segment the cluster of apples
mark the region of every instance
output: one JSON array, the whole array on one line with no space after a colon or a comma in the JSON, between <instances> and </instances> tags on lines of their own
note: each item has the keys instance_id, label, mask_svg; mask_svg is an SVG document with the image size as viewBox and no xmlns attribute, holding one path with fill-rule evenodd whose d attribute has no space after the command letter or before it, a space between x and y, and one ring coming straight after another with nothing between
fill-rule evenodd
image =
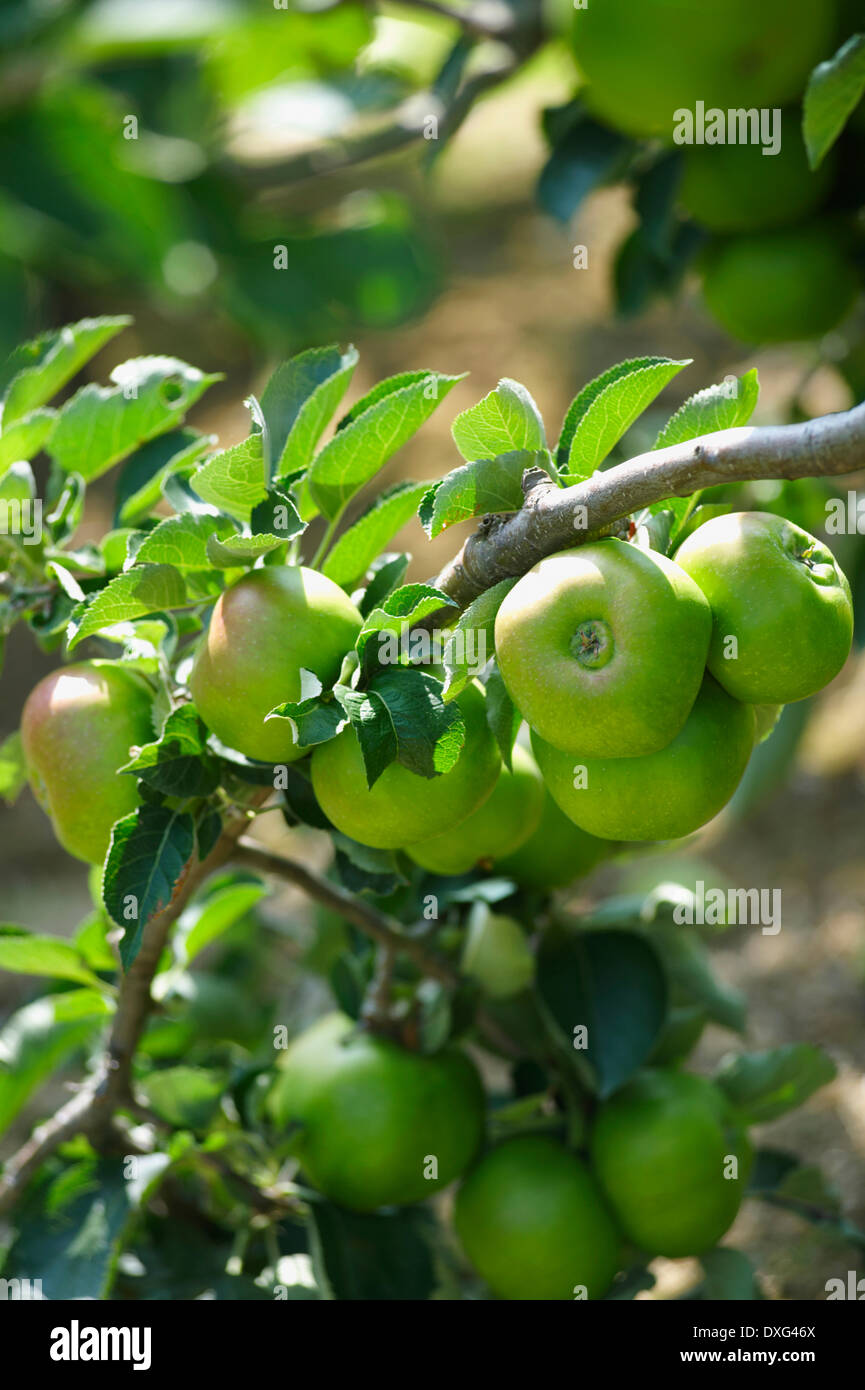
<instances>
[{"instance_id":1,"label":"cluster of apples","mask_svg":"<svg viewBox=\"0 0 865 1390\"><path fill-rule=\"evenodd\" d=\"M372 847L403 848L420 866L442 875L466 872L479 864L493 865L526 886L556 886L596 863L617 842L673 839L690 834L717 814L735 792L757 740L773 726L783 705L810 696L838 674L850 650L854 625L849 585L828 548L792 522L770 513L736 513L714 518L693 531L673 558L612 538L544 558L515 585L499 608L495 629L496 655L506 687L530 731L534 757L517 745L511 770L503 769L484 717L483 692L472 684L458 698L467 731L462 755L451 772L425 783L400 764L392 764L370 790L356 736L350 728L312 754L312 780L320 804L340 831ZM532 861L542 862L554 881L539 882Z\"/></svg>"},{"instance_id":2,"label":"cluster of apples","mask_svg":"<svg viewBox=\"0 0 865 1390\"><path fill-rule=\"evenodd\" d=\"M339 832L374 848L403 849L427 871L451 875L491 866L528 888L553 889L586 872L619 842L679 838L716 815L736 789L755 743L785 703L807 697L837 675L851 647L853 619L849 585L828 548L795 525L770 513L738 513L712 519L693 531L673 559L612 538L552 555L535 566L507 595L496 618L496 657L514 704L530 728L534 757L518 743L510 770L504 767L486 717L484 690L474 681L456 698L466 727L462 752L450 771L427 780L396 761L369 788L358 738L351 727L314 749L310 762L312 785L322 808ZM221 742L254 759L282 764L304 756L290 721L267 716L280 702L301 700L303 669L332 685L363 621L347 594L323 575L300 566L279 566L253 570L221 595L195 659L189 686L203 720ZM145 680L119 663L92 661L63 668L39 683L26 702L21 732L33 786L66 849L91 863L104 859L114 822L137 805L135 777L117 774L131 747L153 739L152 690Z\"/></svg>"},{"instance_id":3,"label":"cluster of apples","mask_svg":"<svg viewBox=\"0 0 865 1390\"><path fill-rule=\"evenodd\" d=\"M566 1300L580 1288L590 1300L604 1296L624 1262L625 1239L651 1256L681 1257L705 1252L726 1232L739 1210L751 1162L751 1144L719 1089L706 1078L662 1067L646 1070L598 1108L581 1153L563 1143L557 1133L513 1136L493 1146L484 1146L484 1090L474 1065L458 1047L450 1046L434 1056L421 1056L357 1027L343 1014L327 1015L301 1034L284 1054L265 1104L278 1130L290 1132L289 1146L306 1182L343 1207L362 1212L423 1201L463 1177L454 1205L454 1228L471 1263L498 1297L513 1300Z\"/></svg>"},{"instance_id":4,"label":"cluster of apples","mask_svg":"<svg viewBox=\"0 0 865 1390\"><path fill-rule=\"evenodd\" d=\"M593 0L589 5L561 7L582 79L580 97L596 118L615 132L668 146L681 160L677 199L682 211L697 224L704 241L700 257L704 297L712 316L734 337L748 343L771 343L823 336L845 318L862 289L854 251L855 234L845 210L856 206L861 187L855 141L861 138L863 112L854 117L852 155L832 149L815 170L810 167L802 132L802 104L811 71L861 27L861 7L852 0L761 0L703 0L699 5L670 0Z\"/></svg>"},{"instance_id":5,"label":"cluster of apples","mask_svg":"<svg viewBox=\"0 0 865 1390\"><path fill-rule=\"evenodd\" d=\"M678 838L693 832L719 812L736 790L757 739L773 725L782 705L813 695L840 671L852 645L853 615L849 584L827 547L792 523L774 514L747 512L716 517L696 529L677 550L675 560L612 538L545 558L514 587L501 605L496 622L496 654L509 693L532 730L532 747L549 791L565 814L586 831L602 839L636 841Z\"/></svg>"}]
</instances>

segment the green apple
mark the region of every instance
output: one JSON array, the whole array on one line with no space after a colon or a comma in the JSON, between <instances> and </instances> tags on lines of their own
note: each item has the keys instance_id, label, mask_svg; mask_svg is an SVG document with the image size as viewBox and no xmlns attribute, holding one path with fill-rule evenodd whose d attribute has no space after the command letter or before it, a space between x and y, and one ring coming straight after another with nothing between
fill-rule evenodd
<instances>
[{"instance_id":1,"label":"green apple","mask_svg":"<svg viewBox=\"0 0 865 1390\"><path fill-rule=\"evenodd\" d=\"M35 796L52 821L56 836L68 853L93 864L104 861L114 823L134 810L139 803L135 776L118 774L118 769L130 760L130 748L151 742L155 735L151 712L154 694L145 680L127 667L106 661L90 661L63 667L38 682L24 705L21 726L23 748Z\"/></svg>"},{"instance_id":2,"label":"green apple","mask_svg":"<svg viewBox=\"0 0 865 1390\"><path fill-rule=\"evenodd\" d=\"M544 786L536 762L528 751L517 745L513 751L511 772L504 767L491 793L480 807L459 824L430 839L408 846L406 853L425 870L442 875L466 874L479 864L485 864L518 848L537 829L544 799Z\"/></svg>"},{"instance_id":3,"label":"green apple","mask_svg":"<svg viewBox=\"0 0 865 1390\"><path fill-rule=\"evenodd\" d=\"M769 231L717 239L710 243L702 257L703 293L708 309L732 338L751 344L795 342L821 337L837 326L852 309L860 289L859 275L844 238L833 223L817 221Z\"/></svg>"},{"instance_id":4,"label":"green apple","mask_svg":"<svg viewBox=\"0 0 865 1390\"><path fill-rule=\"evenodd\" d=\"M302 700L302 668L313 673L326 687L336 680L345 654L353 647L363 619L346 594L328 578L303 566L275 566L252 570L223 593L215 605L208 630L199 649L189 681L194 702L205 723L223 743L256 760L284 764L303 756L307 750L296 746L291 722L281 719L264 720L278 704Z\"/></svg>"},{"instance_id":5,"label":"green apple","mask_svg":"<svg viewBox=\"0 0 865 1390\"><path fill-rule=\"evenodd\" d=\"M692 145L685 150L680 198L685 208L707 229L721 233L747 232L773 228L800 221L823 201L833 181L835 163L831 157L824 160L815 172L810 169L801 128L801 110L790 108L783 112L780 147L775 154L765 154L763 144Z\"/></svg>"},{"instance_id":6,"label":"green apple","mask_svg":"<svg viewBox=\"0 0 865 1390\"><path fill-rule=\"evenodd\" d=\"M535 960L522 925L513 918L492 913L487 903L475 902L470 914L463 948L462 961L462 972L477 981L484 993L494 998L507 998L520 992L530 984L535 975Z\"/></svg>"},{"instance_id":7,"label":"green apple","mask_svg":"<svg viewBox=\"0 0 865 1390\"><path fill-rule=\"evenodd\" d=\"M422 1056L363 1030L342 1014L329 1014L291 1043L280 1064L280 1074L267 1103L275 1121L279 1126L300 1125L292 1148L309 1183L336 1203L358 1212L421 1201L448 1185L465 1170L480 1148L484 1119L484 1093L477 1071L464 1053L450 1047L433 1056Z\"/></svg>"},{"instance_id":8,"label":"green apple","mask_svg":"<svg viewBox=\"0 0 865 1390\"><path fill-rule=\"evenodd\" d=\"M464 821L491 793L503 765L487 722L484 694L473 682L456 699L465 723L465 741L457 762L448 772L427 779L396 762L389 764L372 787L368 787L360 745L353 729L347 726L337 737L315 748L311 761L312 785L322 810L338 830L358 842L377 848L400 848L417 841L429 839Z\"/></svg>"},{"instance_id":9,"label":"green apple","mask_svg":"<svg viewBox=\"0 0 865 1390\"><path fill-rule=\"evenodd\" d=\"M849 584L828 547L792 522L771 513L741 512L714 518L697 529L678 550L675 560L692 576L707 597L714 615L708 665L715 678L737 699L758 704L783 704L801 700L821 689L839 673L850 652L853 629L853 611Z\"/></svg>"},{"instance_id":10,"label":"green apple","mask_svg":"<svg viewBox=\"0 0 865 1390\"><path fill-rule=\"evenodd\" d=\"M671 559L616 539L607 539L545 557L514 586L499 607L495 627L496 654L503 679L519 712L546 742L565 751L596 757L629 757L650 753L669 744L682 727L699 691L711 633L711 613L699 588Z\"/></svg>"},{"instance_id":11,"label":"green apple","mask_svg":"<svg viewBox=\"0 0 865 1390\"><path fill-rule=\"evenodd\" d=\"M556 1140L542 1135L510 1138L483 1156L458 1190L454 1212L455 1229L468 1258L493 1291L502 1299L525 1301L573 1300L577 1290L585 1289L588 1299L600 1299L610 1287L622 1260L621 1240L600 1188L584 1162Z\"/></svg>"},{"instance_id":12,"label":"green apple","mask_svg":"<svg viewBox=\"0 0 865 1390\"><path fill-rule=\"evenodd\" d=\"M599 1108L590 1139L591 1165L626 1236L648 1255L663 1255L674 1258L700 1254L714 1245L734 1221L743 1196L751 1160L751 1148L720 1090L706 1078L682 1072L662 1069L644 1071Z\"/></svg>"},{"instance_id":13,"label":"green apple","mask_svg":"<svg viewBox=\"0 0 865 1390\"><path fill-rule=\"evenodd\" d=\"M814 65L832 54L837 20L837 0L657 0L590 0L574 7L572 36L575 57L586 84L579 94L590 110L604 122L630 135L672 140L677 111L684 108L694 111L698 101L707 109L771 108L799 99Z\"/></svg>"},{"instance_id":14,"label":"green apple","mask_svg":"<svg viewBox=\"0 0 865 1390\"><path fill-rule=\"evenodd\" d=\"M732 796L743 774L754 745L755 719L753 708L734 700L707 674L700 693L682 730L665 749L638 758L588 758L559 751L533 733L532 746L549 790L567 816L590 833L601 838L633 841L675 839L689 834L714 817Z\"/></svg>"},{"instance_id":15,"label":"green apple","mask_svg":"<svg viewBox=\"0 0 865 1390\"><path fill-rule=\"evenodd\" d=\"M539 825L528 840L515 851L494 863L494 873L513 880L521 888L548 892L568 885L577 878L587 874L611 854L613 848L608 840L596 838L580 828L561 811L549 792L545 791Z\"/></svg>"}]
</instances>

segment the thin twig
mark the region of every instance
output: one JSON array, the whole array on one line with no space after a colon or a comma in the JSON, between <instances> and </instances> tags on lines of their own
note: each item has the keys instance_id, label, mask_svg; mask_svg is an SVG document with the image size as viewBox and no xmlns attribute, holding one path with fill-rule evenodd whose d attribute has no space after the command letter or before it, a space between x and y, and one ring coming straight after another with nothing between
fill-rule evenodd
<instances>
[{"instance_id":1,"label":"thin twig","mask_svg":"<svg viewBox=\"0 0 865 1390\"><path fill-rule=\"evenodd\" d=\"M233 855L236 862L287 881L298 887L307 895L337 913L388 951L408 956L426 975L452 985L459 983L459 975L447 962L416 939L406 934L398 920L383 913L364 900L355 896L305 864L270 852L251 840L241 839Z\"/></svg>"},{"instance_id":2,"label":"thin twig","mask_svg":"<svg viewBox=\"0 0 865 1390\"><path fill-rule=\"evenodd\" d=\"M199 886L234 854L236 842L249 822L246 814L238 811L227 820L219 840L207 859L188 868L184 877L178 881L170 904L145 926L140 952L120 982L116 1010L102 1063L98 1074L52 1117L37 1128L21 1148L5 1163L0 1180L0 1215L11 1208L37 1169L61 1145L78 1134L86 1134L97 1148L107 1143L115 1112L127 1102L131 1093L131 1069L135 1051L152 1007L151 985L171 928ZM257 792L250 802L253 807L271 793L269 789Z\"/></svg>"}]
</instances>

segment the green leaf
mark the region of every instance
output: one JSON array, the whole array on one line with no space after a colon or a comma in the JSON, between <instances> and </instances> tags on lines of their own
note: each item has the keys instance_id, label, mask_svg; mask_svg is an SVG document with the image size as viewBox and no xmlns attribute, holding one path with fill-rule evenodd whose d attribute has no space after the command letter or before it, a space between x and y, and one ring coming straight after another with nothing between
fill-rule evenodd
<instances>
[{"instance_id":1,"label":"green leaf","mask_svg":"<svg viewBox=\"0 0 865 1390\"><path fill-rule=\"evenodd\" d=\"M207 570L214 567L207 550L211 537L226 538L235 534L235 528L231 520L225 517L184 513L161 520L153 530L149 531L135 553L135 566L145 564L170 566L181 572Z\"/></svg>"},{"instance_id":2,"label":"green leaf","mask_svg":"<svg viewBox=\"0 0 865 1390\"><path fill-rule=\"evenodd\" d=\"M184 607L188 601L183 576L171 565L141 565L118 575L103 589L76 610L73 616L68 645L70 651L88 636L116 623L162 611Z\"/></svg>"},{"instance_id":3,"label":"green leaf","mask_svg":"<svg viewBox=\"0 0 865 1390\"><path fill-rule=\"evenodd\" d=\"M332 440L323 447L311 465L308 480L313 499L327 518L335 517L347 501L376 474L390 458L422 425L462 376L448 376L434 372L425 372L409 384L390 390L337 432Z\"/></svg>"},{"instance_id":4,"label":"green leaf","mask_svg":"<svg viewBox=\"0 0 865 1390\"><path fill-rule=\"evenodd\" d=\"M469 461L488 459L518 451L534 452L547 448L543 422L537 406L528 391L518 382L504 377L495 389L475 405L460 413L453 422L452 435L461 454Z\"/></svg>"},{"instance_id":5,"label":"green leaf","mask_svg":"<svg viewBox=\"0 0 865 1390\"><path fill-rule=\"evenodd\" d=\"M357 692L346 689L338 689L338 696L342 708L349 719L357 737L362 755L368 788L372 788L385 769L396 759L399 745L396 731L384 700L373 691Z\"/></svg>"},{"instance_id":6,"label":"green leaf","mask_svg":"<svg viewBox=\"0 0 865 1390\"><path fill-rule=\"evenodd\" d=\"M86 1161L62 1172L46 1190L43 1186L23 1209L17 1237L3 1266L5 1278L39 1277L44 1298L57 1301L108 1298L116 1272L117 1261L141 1209L151 1197L170 1167L170 1157L162 1152L136 1156L132 1170L125 1156Z\"/></svg>"},{"instance_id":7,"label":"green leaf","mask_svg":"<svg viewBox=\"0 0 865 1390\"><path fill-rule=\"evenodd\" d=\"M707 388L690 397L675 413L660 432L652 448L659 449L691 440L705 434L746 425L750 420L758 401L759 385L757 369L753 368L739 379L733 378Z\"/></svg>"},{"instance_id":8,"label":"green leaf","mask_svg":"<svg viewBox=\"0 0 865 1390\"><path fill-rule=\"evenodd\" d=\"M465 609L450 632L443 652L443 664L446 676L443 699L449 701L459 694L473 677L478 675L494 650L494 632L496 615L505 596L517 582L516 577L501 581L484 592Z\"/></svg>"},{"instance_id":9,"label":"green leaf","mask_svg":"<svg viewBox=\"0 0 865 1390\"><path fill-rule=\"evenodd\" d=\"M203 435L192 429L184 428L168 432L146 442L128 458L117 479L115 499L115 524L122 526L134 524L148 515L162 499L164 482L173 475L189 473L216 441L215 436Z\"/></svg>"},{"instance_id":10,"label":"green leaf","mask_svg":"<svg viewBox=\"0 0 865 1390\"><path fill-rule=\"evenodd\" d=\"M4 1131L36 1090L70 1053L85 1045L99 1031L113 1007L101 991L81 989L39 998L13 1013L0 1029L0 1134Z\"/></svg>"},{"instance_id":11,"label":"green leaf","mask_svg":"<svg viewBox=\"0 0 865 1390\"><path fill-rule=\"evenodd\" d=\"M432 1218L426 1210L407 1208L391 1214L368 1215L349 1212L318 1199L310 1205L310 1246L317 1283L326 1299L346 1301L428 1301L435 1285L435 1267L431 1248L434 1237Z\"/></svg>"},{"instance_id":12,"label":"green leaf","mask_svg":"<svg viewBox=\"0 0 865 1390\"><path fill-rule=\"evenodd\" d=\"M28 773L20 733L15 730L0 745L0 797L9 805L13 805L28 780Z\"/></svg>"},{"instance_id":13,"label":"green leaf","mask_svg":"<svg viewBox=\"0 0 865 1390\"><path fill-rule=\"evenodd\" d=\"M149 440L176 427L209 386L220 379L220 375L207 375L178 359L163 357L145 357L130 360L116 367L111 373L112 387L89 384L80 389L62 408L51 439L50 452L64 471L79 473L87 482L98 477Z\"/></svg>"},{"instance_id":14,"label":"green leaf","mask_svg":"<svg viewBox=\"0 0 865 1390\"><path fill-rule=\"evenodd\" d=\"M8 425L0 434L0 474L4 473L13 463L31 460L43 447L50 438L57 416L53 410L38 409Z\"/></svg>"},{"instance_id":15,"label":"green leaf","mask_svg":"<svg viewBox=\"0 0 865 1390\"><path fill-rule=\"evenodd\" d=\"M263 556L271 553L286 543L274 535L242 535L235 532L224 541L215 536L209 538L207 547L210 564L217 569L231 569L241 566L252 566Z\"/></svg>"},{"instance_id":16,"label":"green leaf","mask_svg":"<svg viewBox=\"0 0 865 1390\"><path fill-rule=\"evenodd\" d=\"M103 989L104 985L87 966L76 947L62 938L30 933L24 928L7 924L0 924L0 969L14 973L69 980L94 988Z\"/></svg>"},{"instance_id":17,"label":"green leaf","mask_svg":"<svg viewBox=\"0 0 865 1390\"><path fill-rule=\"evenodd\" d=\"M114 922L126 930L119 946L123 967L128 970L138 953L144 929L149 921L168 905L195 849L194 823L190 815L161 805L146 803L115 825L103 877L103 898L107 912Z\"/></svg>"},{"instance_id":18,"label":"green leaf","mask_svg":"<svg viewBox=\"0 0 865 1390\"><path fill-rule=\"evenodd\" d=\"M422 777L429 778L449 771L459 758L465 739L465 725L457 705L446 705L442 697L442 684L434 677L423 671L391 667L377 675L371 683L369 693L382 701L387 711L396 741L396 759L411 771Z\"/></svg>"},{"instance_id":19,"label":"green leaf","mask_svg":"<svg viewBox=\"0 0 865 1390\"><path fill-rule=\"evenodd\" d=\"M699 1006L709 1020L720 1026L744 1034L746 1023L746 1003L744 995L733 986L718 979L712 971L708 952L695 934L672 922L653 923L647 929L650 940L660 956L670 988L672 1003L682 1006Z\"/></svg>"},{"instance_id":20,"label":"green leaf","mask_svg":"<svg viewBox=\"0 0 865 1390\"><path fill-rule=\"evenodd\" d=\"M276 717L290 719L294 725L295 743L300 747L310 747L327 741L334 737L345 718L342 708L331 698L323 699L319 696L314 696L300 702L281 704L267 715L265 721Z\"/></svg>"},{"instance_id":21,"label":"green leaf","mask_svg":"<svg viewBox=\"0 0 865 1390\"><path fill-rule=\"evenodd\" d=\"M452 471L428 490L421 519L428 537L434 538L449 526L481 514L520 511L524 498L521 480L526 469L536 466L546 467L546 454L518 451L475 460Z\"/></svg>"},{"instance_id":22,"label":"green leaf","mask_svg":"<svg viewBox=\"0 0 865 1390\"><path fill-rule=\"evenodd\" d=\"M209 795L219 783L218 759L207 749L208 732L194 707L188 703L171 712L166 720L159 739L142 747L138 755L120 769L121 773L132 774L166 796L184 799Z\"/></svg>"},{"instance_id":23,"label":"green leaf","mask_svg":"<svg viewBox=\"0 0 865 1390\"><path fill-rule=\"evenodd\" d=\"M634 147L631 141L588 117L578 98L564 107L548 108L544 113L544 127L553 150L538 179L537 200L544 210L564 223L568 222L587 196L597 187L615 181L623 174Z\"/></svg>"},{"instance_id":24,"label":"green leaf","mask_svg":"<svg viewBox=\"0 0 865 1390\"><path fill-rule=\"evenodd\" d=\"M260 880L237 874L223 875L211 880L184 910L179 920L173 943L175 957L179 965L188 966L196 956L228 931L247 915L268 891Z\"/></svg>"},{"instance_id":25,"label":"green leaf","mask_svg":"<svg viewBox=\"0 0 865 1390\"><path fill-rule=\"evenodd\" d=\"M356 642L356 648L362 659L365 655L374 636L381 647L380 634L390 634L389 641L394 641L416 624L442 609L457 609L458 605L444 593L433 586L422 584L409 584L396 590L388 596L380 607L374 609L367 615Z\"/></svg>"},{"instance_id":26,"label":"green leaf","mask_svg":"<svg viewBox=\"0 0 865 1390\"><path fill-rule=\"evenodd\" d=\"M495 738L503 761L508 770L512 770L512 751L522 719L513 702L497 667L487 675L485 686L487 722Z\"/></svg>"},{"instance_id":27,"label":"green leaf","mask_svg":"<svg viewBox=\"0 0 865 1390\"><path fill-rule=\"evenodd\" d=\"M191 484L196 493L204 500L244 522L249 522L253 508L265 500L267 493L264 471L263 446L261 433L251 435L245 440L212 456L192 475Z\"/></svg>"},{"instance_id":28,"label":"green leaf","mask_svg":"<svg viewBox=\"0 0 865 1390\"><path fill-rule=\"evenodd\" d=\"M761 1296L756 1280L754 1267L744 1253L729 1247L720 1247L707 1252L700 1259L705 1278L700 1294L701 1298L712 1301L738 1301L759 1300Z\"/></svg>"},{"instance_id":29,"label":"green leaf","mask_svg":"<svg viewBox=\"0 0 865 1390\"><path fill-rule=\"evenodd\" d=\"M589 477L601 464L615 445L670 381L689 363L690 359L678 361L660 357L645 357L626 361L613 367L585 386L572 403L566 416L557 450L557 463L565 485Z\"/></svg>"},{"instance_id":30,"label":"green leaf","mask_svg":"<svg viewBox=\"0 0 865 1390\"><path fill-rule=\"evenodd\" d=\"M279 541L288 541L301 534L306 528L306 523L302 520L292 497L282 486L275 486L268 489L264 500L253 508L250 520L251 529L255 534L272 536Z\"/></svg>"},{"instance_id":31,"label":"green leaf","mask_svg":"<svg viewBox=\"0 0 865 1390\"><path fill-rule=\"evenodd\" d=\"M369 509L340 536L328 555L323 567L324 574L342 587L349 588L361 580L372 562L397 531L410 521L415 514L421 498L428 489L428 483L402 482L380 495Z\"/></svg>"},{"instance_id":32,"label":"green leaf","mask_svg":"<svg viewBox=\"0 0 865 1390\"><path fill-rule=\"evenodd\" d=\"M16 349L9 357L0 374L0 390L3 396L2 418L4 426L46 403L97 353L123 328L133 321L126 316L82 320L57 330L50 331Z\"/></svg>"},{"instance_id":33,"label":"green leaf","mask_svg":"<svg viewBox=\"0 0 865 1390\"><path fill-rule=\"evenodd\" d=\"M667 1005L666 981L657 956L641 933L616 930L573 933L546 932L538 957L537 987L543 1001L557 1023L568 1046L573 1047L577 1027L586 1027L587 1048L573 1051L575 1058L586 1058L594 1074L599 1094L608 1098L646 1062L663 1027Z\"/></svg>"},{"instance_id":34,"label":"green leaf","mask_svg":"<svg viewBox=\"0 0 865 1390\"><path fill-rule=\"evenodd\" d=\"M865 93L865 34L855 34L847 40L831 59L819 64L811 74L804 98L803 117L803 133L811 168L816 169L837 140L847 121Z\"/></svg>"},{"instance_id":35,"label":"green leaf","mask_svg":"<svg viewBox=\"0 0 865 1390\"><path fill-rule=\"evenodd\" d=\"M268 429L273 471L278 478L294 470L308 467L321 434L347 389L358 360L358 353L352 346L343 354L335 345L307 350L279 366L270 379L261 398L261 406Z\"/></svg>"},{"instance_id":36,"label":"green leaf","mask_svg":"<svg viewBox=\"0 0 865 1390\"><path fill-rule=\"evenodd\" d=\"M372 575L358 606L363 617L367 617L375 608L379 606L402 584L411 556L405 552L393 554L385 553L378 557L370 567Z\"/></svg>"},{"instance_id":37,"label":"green leaf","mask_svg":"<svg viewBox=\"0 0 865 1390\"><path fill-rule=\"evenodd\" d=\"M335 866L342 885L351 893L370 893L376 896L389 896L408 882L400 869L397 855L394 851L378 850L361 844L333 830L332 839L335 851ZM358 957L346 956L345 960L356 961Z\"/></svg>"},{"instance_id":38,"label":"green leaf","mask_svg":"<svg viewBox=\"0 0 865 1390\"><path fill-rule=\"evenodd\" d=\"M834 1079L837 1073L834 1062L823 1050L810 1044L801 1043L787 1045L764 1051L743 1054L722 1067L714 1079L746 1124L765 1123L800 1106L817 1090Z\"/></svg>"},{"instance_id":39,"label":"green leaf","mask_svg":"<svg viewBox=\"0 0 865 1390\"><path fill-rule=\"evenodd\" d=\"M227 1074L221 1070L184 1066L179 1066L152 1072L138 1082L153 1110L168 1123L176 1127L199 1131L206 1128L218 1110L227 1085Z\"/></svg>"}]
</instances>

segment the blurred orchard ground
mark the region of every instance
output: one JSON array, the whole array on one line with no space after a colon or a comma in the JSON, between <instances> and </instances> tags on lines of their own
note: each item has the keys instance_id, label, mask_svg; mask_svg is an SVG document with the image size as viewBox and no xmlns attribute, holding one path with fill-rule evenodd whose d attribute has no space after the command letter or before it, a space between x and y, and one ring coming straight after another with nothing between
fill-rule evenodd
<instances>
[{"instance_id":1,"label":"blurred orchard ground","mask_svg":"<svg viewBox=\"0 0 865 1390\"><path fill-rule=\"evenodd\" d=\"M492 82L427 169L423 142L307 179L288 176L350 119L374 128L377 113L431 79L459 34L452 21L394 5L375 21L361 5L322 6L290 14L259 4L204 0L100 0L97 4L3 5L0 115L0 319L6 347L42 328L102 313L132 313L136 322L121 339L125 354L168 353L229 377L194 413L193 423L230 444L248 432L242 394L259 389L275 356L335 338L362 350L353 398L384 376L408 367L472 373L393 464L385 481L438 476L457 461L448 424L506 374L527 384L547 418L560 417L580 385L621 359L648 353L695 360L616 452L621 459L650 446L653 428L699 386L757 366L762 389L755 424L775 423L845 409L863 395L850 364L863 352L860 314L820 341L753 349L730 340L706 313L696 275L687 272L674 300L654 299L637 315L617 317L613 274L618 248L637 222L628 185L594 192L566 221L554 221L536 202L538 180L551 152L542 132L542 112L572 99L577 74L564 41L541 42L509 80ZM819 1156L854 1222L865 1222L865 660L858 646L845 672L822 697L791 709L726 815L674 853L625 858L574 890L585 898L665 880L781 889L784 927L777 937L748 926L718 932L715 957L721 977L749 994L752 1047L768 1047L795 1038L825 1045L839 1065L839 1079L772 1131L773 1145ZM48 822L27 792L13 811L0 809L2 917L70 934L91 907L84 875L55 843ZM750 1204L733 1230L732 1241L753 1256L775 1297L809 1297L849 1256L790 1214ZM861 536L825 536L826 502L838 485L808 482L740 488L742 504L774 505L829 542L852 581L859 614L865 612L865 569ZM273 922L288 903L297 929L268 952L268 985L283 1020L302 1022L320 1010L325 990L291 969L304 944L304 908L287 891L266 908ZM9 642L0 708L0 736L15 728L25 694L56 662L19 629ZM411 577L428 578L458 548L463 527L429 544L413 522L394 544L415 554ZM111 525L111 488L94 486L80 539L98 538ZM28 979L3 975L0 1014L28 998ZM694 1058L698 1068L722 1054L724 1038L709 1027ZM677 1292L689 1269L678 1262L659 1295ZM324 848L310 832L302 851L320 860ZM139 121L135 140L117 133L129 116ZM274 247L287 247L285 270L274 268ZM573 266L577 246L587 247L587 268ZM84 379L104 379L105 356Z\"/></svg>"}]
</instances>

